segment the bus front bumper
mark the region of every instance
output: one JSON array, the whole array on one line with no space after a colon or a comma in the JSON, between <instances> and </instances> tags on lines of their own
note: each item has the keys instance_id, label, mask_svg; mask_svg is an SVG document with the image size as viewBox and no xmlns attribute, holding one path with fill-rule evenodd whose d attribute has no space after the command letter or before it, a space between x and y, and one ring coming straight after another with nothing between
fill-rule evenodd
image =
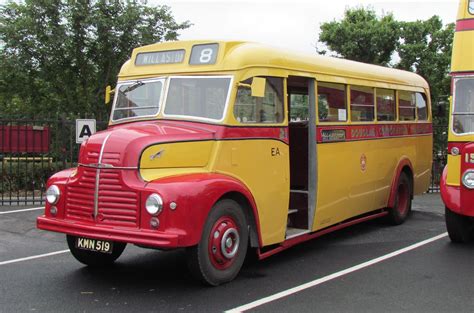
<instances>
[{"instance_id":1,"label":"bus front bumper","mask_svg":"<svg viewBox=\"0 0 474 313\"><path fill-rule=\"evenodd\" d=\"M180 240L183 236L183 234L142 229L128 229L101 225L87 224L74 221L51 218L44 216L37 217L37 226L39 229L63 233L75 236L112 241L116 241L135 244L143 246L168 249L179 247Z\"/></svg>"}]
</instances>

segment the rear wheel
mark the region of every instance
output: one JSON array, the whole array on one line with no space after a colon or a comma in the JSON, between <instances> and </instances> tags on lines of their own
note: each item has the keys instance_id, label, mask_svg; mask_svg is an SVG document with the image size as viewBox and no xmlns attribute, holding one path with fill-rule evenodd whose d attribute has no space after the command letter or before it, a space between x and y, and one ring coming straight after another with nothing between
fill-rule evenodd
<instances>
[{"instance_id":1,"label":"rear wheel","mask_svg":"<svg viewBox=\"0 0 474 313\"><path fill-rule=\"evenodd\" d=\"M111 254L85 250L80 249L76 247L76 237L71 235L67 235L67 240L68 246L73 256L80 262L86 265L93 267L101 267L109 265L113 263L122 253L126 247L126 243L116 242L113 243L112 253Z\"/></svg>"},{"instance_id":2,"label":"rear wheel","mask_svg":"<svg viewBox=\"0 0 474 313\"><path fill-rule=\"evenodd\" d=\"M452 242L459 243L464 243L468 242L472 239L473 235L474 224L468 217L460 215L450 210L446 206L445 211L445 218L447 230L450 238Z\"/></svg>"},{"instance_id":3,"label":"rear wheel","mask_svg":"<svg viewBox=\"0 0 474 313\"><path fill-rule=\"evenodd\" d=\"M389 213L387 217L388 222L393 225L398 225L403 223L407 218L411 210L412 192L411 183L406 173L402 172L399 177L397 184L397 191L395 200L394 207L389 209Z\"/></svg>"},{"instance_id":4,"label":"rear wheel","mask_svg":"<svg viewBox=\"0 0 474 313\"><path fill-rule=\"evenodd\" d=\"M187 249L188 263L189 268L192 274L206 284L216 286L233 280L237 275L241 268L245 258L248 244L248 228L244 212L238 203L229 199L225 199L216 203L212 209L204 226L203 232L200 241L197 246L191 247Z\"/></svg>"}]
</instances>

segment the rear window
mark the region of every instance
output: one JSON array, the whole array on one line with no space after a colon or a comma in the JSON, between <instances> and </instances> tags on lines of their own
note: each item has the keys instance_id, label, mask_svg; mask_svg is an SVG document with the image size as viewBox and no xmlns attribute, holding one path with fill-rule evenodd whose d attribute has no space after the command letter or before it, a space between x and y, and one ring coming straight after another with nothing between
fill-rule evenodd
<instances>
[{"instance_id":1,"label":"rear window","mask_svg":"<svg viewBox=\"0 0 474 313\"><path fill-rule=\"evenodd\" d=\"M416 103L418 120L427 120L428 118L427 106L426 95L422 93L417 92L416 95Z\"/></svg>"}]
</instances>

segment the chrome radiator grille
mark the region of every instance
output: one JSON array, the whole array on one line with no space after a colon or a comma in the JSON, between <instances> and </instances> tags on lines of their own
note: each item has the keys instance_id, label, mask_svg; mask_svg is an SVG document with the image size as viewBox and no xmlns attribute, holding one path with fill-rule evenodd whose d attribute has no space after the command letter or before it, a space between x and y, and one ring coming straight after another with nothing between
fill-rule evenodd
<instances>
[{"instance_id":1,"label":"chrome radiator grille","mask_svg":"<svg viewBox=\"0 0 474 313\"><path fill-rule=\"evenodd\" d=\"M100 169L98 188L98 214L94 219L94 210L97 169L91 168L81 168L78 173L79 179L72 184L69 184L66 189L66 217L73 219L87 221L110 225L138 227L138 216L139 198L137 192L129 189L123 184L122 175L122 170L110 169Z\"/></svg>"}]
</instances>

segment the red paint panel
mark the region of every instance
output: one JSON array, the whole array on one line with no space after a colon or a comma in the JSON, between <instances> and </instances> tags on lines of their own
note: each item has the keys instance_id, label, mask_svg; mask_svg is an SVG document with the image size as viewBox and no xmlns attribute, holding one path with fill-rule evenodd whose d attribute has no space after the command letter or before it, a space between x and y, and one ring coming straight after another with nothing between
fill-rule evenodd
<instances>
[{"instance_id":1,"label":"red paint panel","mask_svg":"<svg viewBox=\"0 0 474 313\"><path fill-rule=\"evenodd\" d=\"M171 230L180 229L187 236L183 236L180 242L180 246L189 246L197 244L199 242L204 224L212 207L221 197L230 192L236 192L242 194L249 202L254 215L257 227L259 227L259 220L255 202L249 190L239 181L234 178L219 174L192 174L180 176L163 178L147 184L146 189L142 194L142 202L146 201L149 194L156 192L162 196L164 203L164 210L159 216L161 223L160 230ZM142 227L148 227L151 216L145 212L141 218L141 223ZM178 205L175 210L169 210L169 203L174 202ZM257 229L259 236L261 231Z\"/></svg>"},{"instance_id":2,"label":"red paint panel","mask_svg":"<svg viewBox=\"0 0 474 313\"><path fill-rule=\"evenodd\" d=\"M269 139L280 140L288 144L288 133L286 127L224 127L222 132L217 139L221 139L225 140L232 139Z\"/></svg>"},{"instance_id":3,"label":"red paint panel","mask_svg":"<svg viewBox=\"0 0 474 313\"><path fill-rule=\"evenodd\" d=\"M255 202L249 190L240 182L234 178L219 174L198 174L178 176L165 178L149 183L140 182L135 170L104 170L104 177L111 182L110 188L99 189L99 216L95 221L92 217L94 198L94 191L95 181L90 177L95 170L79 167L77 176L70 178L71 170L61 172L52 177L48 182L48 186L54 183L59 187L62 195L57 206L59 215L52 217L49 213L50 205L46 205L45 215L37 220L38 228L53 231L94 238L126 242L164 248L193 246L199 242L204 224L212 207L221 197L230 192L237 192L247 198L255 218L257 228L260 226ZM151 216L146 211L143 206L148 196L153 193L157 193L162 196L164 203L163 211L157 216L160 222L158 229L153 229L150 225ZM178 207L174 210L170 209L170 202L175 202ZM84 171L92 171L89 175ZM260 229L256 231L260 235ZM111 176L112 171L116 174Z\"/></svg>"},{"instance_id":4,"label":"red paint panel","mask_svg":"<svg viewBox=\"0 0 474 313\"><path fill-rule=\"evenodd\" d=\"M319 126L317 128L317 141L321 143L329 142L348 141L391 138L398 137L405 137L432 134L432 123L405 123L403 124L387 124L365 125Z\"/></svg>"},{"instance_id":5,"label":"red paint panel","mask_svg":"<svg viewBox=\"0 0 474 313\"><path fill-rule=\"evenodd\" d=\"M51 218L44 216L37 217L37 227L40 229L63 233L78 236L86 236L91 238L124 242L153 247L170 248L174 248L178 247L178 243L182 235L178 232L164 232L139 229L132 229L108 227L79 223L73 221Z\"/></svg>"},{"instance_id":6,"label":"red paint panel","mask_svg":"<svg viewBox=\"0 0 474 313\"><path fill-rule=\"evenodd\" d=\"M456 25L456 31L465 31L474 30L474 19L464 19L462 20L457 20Z\"/></svg>"},{"instance_id":7,"label":"red paint panel","mask_svg":"<svg viewBox=\"0 0 474 313\"><path fill-rule=\"evenodd\" d=\"M468 189L461 182L460 191L460 212L458 213L469 216L474 216L474 190ZM465 171L470 170L474 170L474 163L466 162L464 155L474 153L474 143L468 143L463 146L460 153L461 155L461 178Z\"/></svg>"},{"instance_id":8,"label":"red paint panel","mask_svg":"<svg viewBox=\"0 0 474 313\"><path fill-rule=\"evenodd\" d=\"M441 197L446 207L447 207L452 211L457 212L455 213L460 213L461 204L460 199L460 187L452 186L448 186L446 182L449 163L444 169L442 175L440 179L440 189Z\"/></svg>"},{"instance_id":9,"label":"red paint panel","mask_svg":"<svg viewBox=\"0 0 474 313\"><path fill-rule=\"evenodd\" d=\"M466 143L467 142L448 142L447 153L450 154L453 148L456 147L460 150L458 151L462 151L463 148Z\"/></svg>"}]
</instances>

